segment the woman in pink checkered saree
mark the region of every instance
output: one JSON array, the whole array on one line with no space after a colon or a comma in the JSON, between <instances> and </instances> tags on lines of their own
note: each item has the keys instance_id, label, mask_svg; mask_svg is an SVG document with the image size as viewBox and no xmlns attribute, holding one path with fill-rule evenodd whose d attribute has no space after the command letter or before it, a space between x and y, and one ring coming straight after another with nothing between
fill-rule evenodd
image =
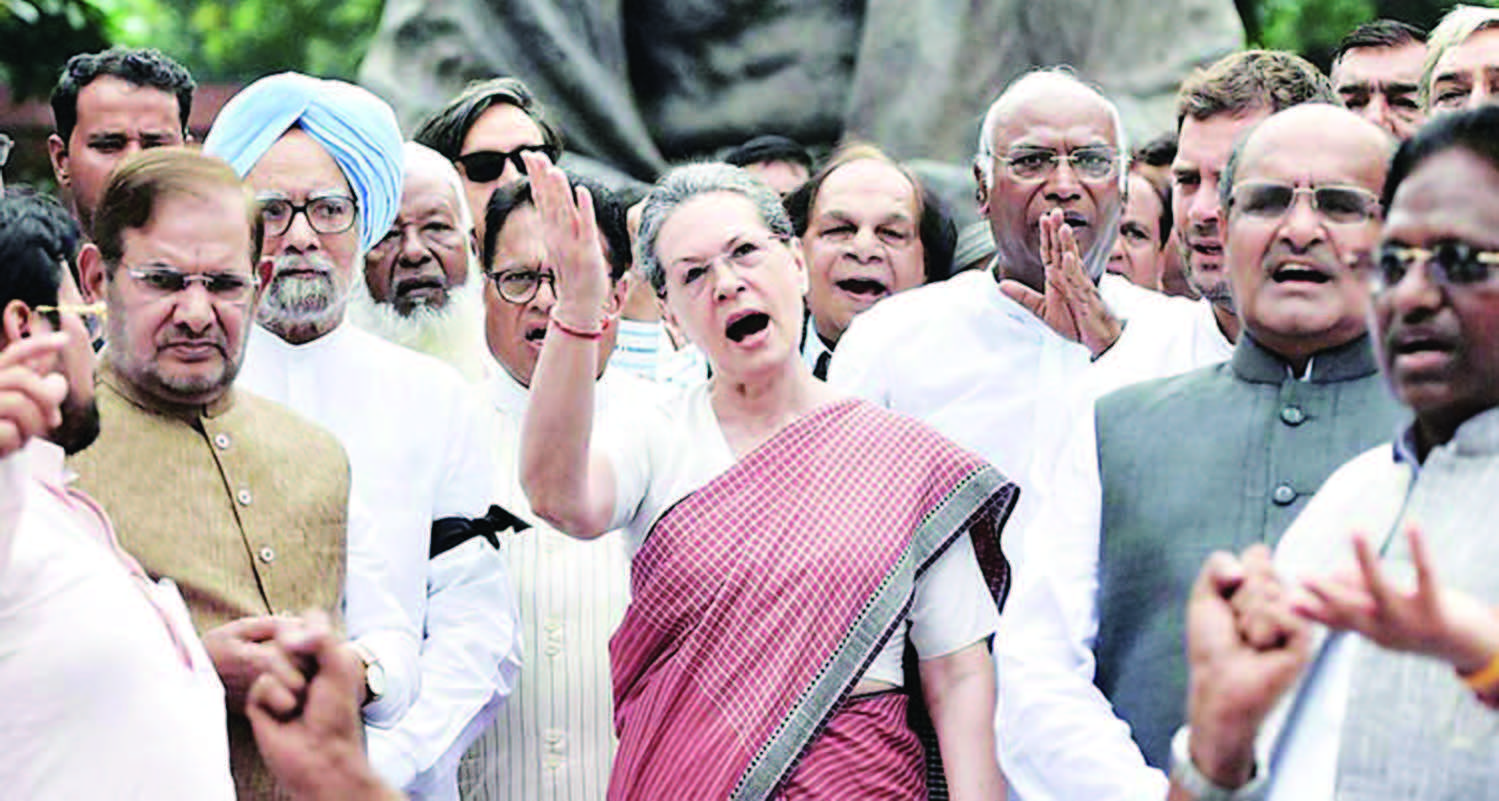
<instances>
[{"instance_id":1,"label":"woman in pink checkered saree","mask_svg":"<svg viewBox=\"0 0 1499 801\"><path fill-rule=\"evenodd\" d=\"M808 275L778 196L746 173L726 165L694 165L669 172L647 198L637 240L637 267L664 298L666 313L707 356L713 377L619 431L593 430L594 388L620 298L611 294L590 196L570 191L566 178L540 156L526 156L557 287L523 432L521 477L535 511L572 536L587 538L622 529L632 554L632 601L610 645L618 749L609 786L610 799L927 798L934 791L955 798L1003 798L994 738L995 672L989 646L1008 579L998 537L1018 491L992 467L915 421L843 396L814 378L798 353ZM865 256L879 258L876 241Z\"/></svg>"}]
</instances>

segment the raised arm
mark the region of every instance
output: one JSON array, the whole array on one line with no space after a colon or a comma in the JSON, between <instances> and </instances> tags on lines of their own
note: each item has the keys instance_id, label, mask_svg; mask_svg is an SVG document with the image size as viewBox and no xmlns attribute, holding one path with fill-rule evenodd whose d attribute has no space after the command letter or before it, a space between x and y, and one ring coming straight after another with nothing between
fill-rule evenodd
<instances>
[{"instance_id":1,"label":"raised arm","mask_svg":"<svg viewBox=\"0 0 1499 801\"><path fill-rule=\"evenodd\" d=\"M67 392L66 380L59 374L46 375L36 367L38 360L51 361L67 341L64 333L19 340L8 345L0 353L0 576L8 564L14 538L20 522L28 473L21 457L15 455L31 438L46 436L61 420L61 404Z\"/></svg>"},{"instance_id":2,"label":"raised arm","mask_svg":"<svg viewBox=\"0 0 1499 801\"><path fill-rule=\"evenodd\" d=\"M604 313L609 291L608 268L601 249L591 195L581 187L574 196L566 176L543 156L527 152L524 156L554 275L557 298L551 312L552 319L532 381L530 403L522 426L521 482L534 512L558 529L574 537L589 539L606 533L614 511L615 481L608 460L590 450L598 350L605 325L613 324Z\"/></svg>"}]
</instances>

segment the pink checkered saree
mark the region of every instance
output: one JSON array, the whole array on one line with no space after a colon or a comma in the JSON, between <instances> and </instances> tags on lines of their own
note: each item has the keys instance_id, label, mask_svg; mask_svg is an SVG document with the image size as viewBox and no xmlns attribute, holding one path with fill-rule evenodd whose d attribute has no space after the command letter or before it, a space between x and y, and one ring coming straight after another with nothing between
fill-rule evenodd
<instances>
[{"instance_id":1,"label":"pink checkered saree","mask_svg":"<svg viewBox=\"0 0 1499 801\"><path fill-rule=\"evenodd\" d=\"M834 403L798 420L661 516L632 562L632 603L610 645L619 747L608 791L611 799L762 799L772 797L925 797L921 748L906 725L904 693L849 700L848 693L909 612L916 577L960 535L969 534L997 603L1001 603L1009 581L998 535L1019 491L992 467L915 421L855 400Z\"/></svg>"}]
</instances>

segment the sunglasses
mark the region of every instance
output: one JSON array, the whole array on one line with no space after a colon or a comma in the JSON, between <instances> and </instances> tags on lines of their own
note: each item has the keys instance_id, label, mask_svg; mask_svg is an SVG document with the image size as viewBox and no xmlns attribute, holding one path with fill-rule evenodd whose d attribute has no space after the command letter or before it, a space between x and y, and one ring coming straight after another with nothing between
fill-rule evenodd
<instances>
[{"instance_id":1,"label":"sunglasses","mask_svg":"<svg viewBox=\"0 0 1499 801\"><path fill-rule=\"evenodd\" d=\"M1439 242L1431 249L1385 244L1371 257L1365 257L1362 266L1366 270L1375 294L1379 294L1400 283L1411 270L1425 265L1428 270L1427 276L1437 284L1446 287L1460 287L1485 283L1499 268L1499 251L1484 250L1460 241Z\"/></svg>"},{"instance_id":2,"label":"sunglasses","mask_svg":"<svg viewBox=\"0 0 1499 801\"><path fill-rule=\"evenodd\" d=\"M526 174L526 167L522 159L524 153L538 153L544 155L555 164L560 154L556 147L549 145L525 145L510 151L481 150L462 155L454 160L469 180L476 183L487 183L498 179L505 169L507 162L513 165L520 174Z\"/></svg>"}]
</instances>

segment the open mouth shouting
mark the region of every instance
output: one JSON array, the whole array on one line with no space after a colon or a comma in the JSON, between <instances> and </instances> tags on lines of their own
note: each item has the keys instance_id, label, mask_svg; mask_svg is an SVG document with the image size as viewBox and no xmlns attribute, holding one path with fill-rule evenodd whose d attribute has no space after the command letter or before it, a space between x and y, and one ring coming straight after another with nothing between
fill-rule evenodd
<instances>
[{"instance_id":1,"label":"open mouth shouting","mask_svg":"<svg viewBox=\"0 0 1499 801\"><path fill-rule=\"evenodd\" d=\"M1334 279L1331 271L1321 266L1298 262L1288 262L1280 265L1271 271L1270 276L1271 280L1278 284L1286 285L1297 284L1315 284L1319 285L1331 283Z\"/></svg>"},{"instance_id":2,"label":"open mouth shouting","mask_svg":"<svg viewBox=\"0 0 1499 801\"><path fill-rule=\"evenodd\" d=\"M731 314L725 327L725 335L731 342L741 345L748 345L755 344L763 338L762 334L768 330L770 319L769 315L763 312L754 310L745 310Z\"/></svg>"},{"instance_id":3,"label":"open mouth shouting","mask_svg":"<svg viewBox=\"0 0 1499 801\"><path fill-rule=\"evenodd\" d=\"M539 352L546 336L548 327L548 318L544 317L537 320L529 320L523 327L523 338L528 346Z\"/></svg>"},{"instance_id":4,"label":"open mouth shouting","mask_svg":"<svg viewBox=\"0 0 1499 801\"><path fill-rule=\"evenodd\" d=\"M883 298L891 293L889 286L884 281L871 277L851 277L836 281L834 286L857 301L871 304Z\"/></svg>"}]
</instances>

